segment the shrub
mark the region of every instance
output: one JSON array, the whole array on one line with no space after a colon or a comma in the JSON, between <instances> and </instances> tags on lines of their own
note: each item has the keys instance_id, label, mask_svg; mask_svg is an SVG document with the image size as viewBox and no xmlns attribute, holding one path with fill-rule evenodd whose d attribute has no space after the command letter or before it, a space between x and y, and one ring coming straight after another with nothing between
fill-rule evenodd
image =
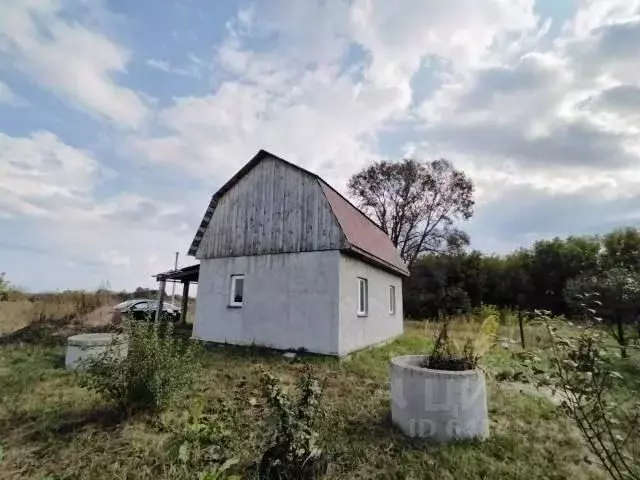
<instances>
[{"instance_id":1,"label":"shrub","mask_svg":"<svg viewBox=\"0 0 640 480\"><path fill-rule=\"evenodd\" d=\"M463 342L457 341L450 336L448 330L448 321L445 321L437 337L431 353L427 356L423 366L427 368L440 370L457 371L471 370L477 368L479 361L489 350L494 344L499 325L496 315L489 315L484 320L478 331L466 337Z\"/></svg>"},{"instance_id":2,"label":"shrub","mask_svg":"<svg viewBox=\"0 0 640 480\"><path fill-rule=\"evenodd\" d=\"M174 337L172 324L125 321L123 325L123 336L127 343L127 355L122 355L122 346L117 342L112 343L102 355L83 362L84 371L81 377L81 385L96 392L109 402L113 403L119 410L128 415L140 411L156 412L164 408L177 399L189 388L197 375L200 366L197 353L198 345Z\"/></svg>"},{"instance_id":3,"label":"shrub","mask_svg":"<svg viewBox=\"0 0 640 480\"><path fill-rule=\"evenodd\" d=\"M204 410L199 407L188 413L176 423L163 423L163 427L171 433L170 449L175 460L170 469L171 478L183 479L190 479L197 478L201 480L236 479L241 477L231 474L231 470L236 466L237 462L230 454L230 444L233 434L229 420L234 413L228 403L221 401L214 407Z\"/></svg>"},{"instance_id":4,"label":"shrub","mask_svg":"<svg viewBox=\"0 0 640 480\"><path fill-rule=\"evenodd\" d=\"M324 414L321 403L322 387L321 382L313 376L312 371L308 368L296 383L296 395L285 392L278 380L265 371L262 380L265 399L270 410L270 418L274 427L271 445L263 455L259 467L259 479L264 480L316 480L325 475L328 467L327 455L317 447L317 423Z\"/></svg>"},{"instance_id":5,"label":"shrub","mask_svg":"<svg viewBox=\"0 0 640 480\"><path fill-rule=\"evenodd\" d=\"M640 403L633 392L629 398L621 397L617 390L624 377L615 369L616 355L612 354L600 331L588 326L578 338L566 336L552 322L547 311L535 312L545 325L552 341L550 352L551 368L549 374L540 368L534 377L539 385L549 385L561 396L563 409L575 423L585 440L590 450L596 455L611 478L617 480L640 479ZM585 316L595 322L599 320L589 308Z\"/></svg>"}]
</instances>

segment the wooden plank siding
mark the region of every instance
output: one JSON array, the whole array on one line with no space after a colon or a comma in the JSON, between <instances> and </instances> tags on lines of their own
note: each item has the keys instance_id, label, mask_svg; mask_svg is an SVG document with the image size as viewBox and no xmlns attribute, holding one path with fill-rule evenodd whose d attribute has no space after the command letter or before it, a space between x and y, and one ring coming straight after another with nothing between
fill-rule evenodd
<instances>
[{"instance_id":1,"label":"wooden plank siding","mask_svg":"<svg viewBox=\"0 0 640 480\"><path fill-rule=\"evenodd\" d=\"M326 250L348 248L348 243L333 213L317 177L278 160L266 157L261 161L218 199L208 226L197 250L196 257L199 259Z\"/></svg>"}]
</instances>

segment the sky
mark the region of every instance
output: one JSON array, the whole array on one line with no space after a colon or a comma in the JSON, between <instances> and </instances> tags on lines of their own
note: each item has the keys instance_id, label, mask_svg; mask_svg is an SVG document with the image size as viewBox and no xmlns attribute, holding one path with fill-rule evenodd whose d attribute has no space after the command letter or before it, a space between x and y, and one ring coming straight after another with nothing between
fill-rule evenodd
<instances>
[{"instance_id":1,"label":"sky","mask_svg":"<svg viewBox=\"0 0 640 480\"><path fill-rule=\"evenodd\" d=\"M0 268L11 282L32 291L109 286L117 290L153 285L151 274L171 269L176 250L182 267L196 261L185 255L212 194L261 148L314 171L344 193L349 176L376 159L446 158L472 178L476 188L475 216L462 227L470 233L473 248L502 254L545 237L591 234L640 223L640 0L274 0L268 1L190 0L158 2L154 0L1 0L0 5Z\"/></svg>"}]
</instances>

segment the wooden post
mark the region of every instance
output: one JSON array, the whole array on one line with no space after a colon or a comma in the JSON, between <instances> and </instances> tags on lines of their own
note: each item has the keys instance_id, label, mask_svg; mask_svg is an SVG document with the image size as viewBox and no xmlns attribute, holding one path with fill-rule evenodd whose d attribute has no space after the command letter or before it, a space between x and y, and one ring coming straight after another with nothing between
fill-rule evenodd
<instances>
[{"instance_id":1,"label":"wooden post","mask_svg":"<svg viewBox=\"0 0 640 480\"><path fill-rule=\"evenodd\" d=\"M181 307L181 324L186 325L188 305L188 301L189 287L190 283L188 280L183 282L182 304Z\"/></svg>"},{"instance_id":2,"label":"wooden post","mask_svg":"<svg viewBox=\"0 0 640 480\"><path fill-rule=\"evenodd\" d=\"M175 304L175 281L173 281L172 284L172 290L171 303ZM174 271L177 271L178 269L178 260L179 252L176 252L175 257Z\"/></svg>"},{"instance_id":3,"label":"wooden post","mask_svg":"<svg viewBox=\"0 0 640 480\"><path fill-rule=\"evenodd\" d=\"M166 279L162 278L159 282L158 305L157 307L155 321L159 322L160 321L163 308L165 293Z\"/></svg>"},{"instance_id":4,"label":"wooden post","mask_svg":"<svg viewBox=\"0 0 640 480\"><path fill-rule=\"evenodd\" d=\"M522 349L526 349L524 332L522 311L518 308L518 318L519 326L521 341L521 345Z\"/></svg>"}]
</instances>

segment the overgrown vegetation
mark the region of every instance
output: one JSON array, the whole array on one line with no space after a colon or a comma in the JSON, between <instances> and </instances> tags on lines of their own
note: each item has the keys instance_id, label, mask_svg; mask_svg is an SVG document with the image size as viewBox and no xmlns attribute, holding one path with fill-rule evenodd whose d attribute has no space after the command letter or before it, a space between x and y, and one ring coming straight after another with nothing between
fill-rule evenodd
<instances>
[{"instance_id":1,"label":"overgrown vegetation","mask_svg":"<svg viewBox=\"0 0 640 480\"><path fill-rule=\"evenodd\" d=\"M582 275L570 280L565 289L565 295L568 303L575 309L578 314L584 312L585 301L589 302L592 297L593 299L589 308L593 313L587 312L587 318L596 316L601 319L611 335L618 344L622 355L626 356L627 347L629 340L626 327L640 321L640 273L621 268L613 268L598 275Z\"/></svg>"},{"instance_id":2,"label":"overgrown vegetation","mask_svg":"<svg viewBox=\"0 0 640 480\"><path fill-rule=\"evenodd\" d=\"M219 400L205 408L198 405L190 411L186 411L175 420L162 423L162 428L171 434L168 448L172 455L172 459L169 469L171 477L175 479L193 479L195 474L199 480L240 480L240 476L232 472L239 462L229 454L231 439L234 434L229 427L233 412L227 401Z\"/></svg>"},{"instance_id":3,"label":"overgrown vegetation","mask_svg":"<svg viewBox=\"0 0 640 480\"><path fill-rule=\"evenodd\" d=\"M173 336L173 325L169 323L125 321L121 341L112 342L102 355L84 361L84 371L81 376L81 385L97 393L127 416L140 411L157 412L168 406L186 392L193 382L199 372L198 345L194 342L188 342ZM127 353L122 353L126 347Z\"/></svg>"},{"instance_id":4,"label":"overgrown vegetation","mask_svg":"<svg viewBox=\"0 0 640 480\"><path fill-rule=\"evenodd\" d=\"M547 311L540 311L537 316L545 325L552 341L550 361L551 368L549 374L544 370L538 370L537 380L539 385L550 385L562 398L562 406L582 434L588 446L612 479L617 480L640 479L640 402L635 391L631 394L621 394L619 386L626 380L617 368L623 365L616 361L616 355L606 341L601 329L590 327L585 329L577 336L564 335L553 323ZM587 303L590 297L586 296L582 307L587 318L597 325L603 320L596 316L592 303ZM626 373L635 375L637 380L637 371Z\"/></svg>"},{"instance_id":5,"label":"overgrown vegetation","mask_svg":"<svg viewBox=\"0 0 640 480\"><path fill-rule=\"evenodd\" d=\"M85 478L97 479L130 478L145 480L196 479L201 475L257 480L260 460L272 443L275 424L264 423L264 388L259 366L270 372L285 389L293 392L303 364L312 364L315 377L326 379L320 401L326 413L315 425L317 440L331 461L325 480L388 478L466 480L481 478L502 479L603 479L597 468L585 461L585 451L578 436L547 401L503 388L492 380L494 373L516 364L510 352L497 345L482 359L490 392L491 438L479 444L424 445L406 437L389 423L389 358L428 350L432 344L421 323L407 323L403 337L384 347L359 352L345 361L310 356L292 362L271 351L240 348L213 348L203 352L204 373L194 385L186 404L172 404L156 419L138 414L124 421L108 413L102 398L79 386L76 375L62 368L63 347L20 343L0 347L0 439L5 452L0 471L2 479ZM452 320L448 333L459 342L479 326ZM502 325L498 336L518 343L517 327ZM531 348L538 348L537 337L543 337L543 327L531 326L528 330ZM438 330L441 326L431 322L430 328ZM548 345L540 344L542 354Z\"/></svg>"},{"instance_id":6,"label":"overgrown vegetation","mask_svg":"<svg viewBox=\"0 0 640 480\"><path fill-rule=\"evenodd\" d=\"M260 480L314 480L322 478L327 473L328 463L327 455L317 446L317 426L323 415L321 400L322 390L322 383L313 376L312 370L308 367L296 381L296 394L286 392L279 381L267 371L262 373L263 390L273 427L271 438L271 444L263 455L259 467Z\"/></svg>"},{"instance_id":7,"label":"overgrown vegetation","mask_svg":"<svg viewBox=\"0 0 640 480\"><path fill-rule=\"evenodd\" d=\"M425 358L424 367L431 369L451 371L457 371L472 370L478 367L479 361L490 349L494 343L499 326L498 317L491 313L483 320L481 325L476 324L474 329L470 331L461 339L455 339L449 333L449 319L445 320L435 340L432 350Z\"/></svg>"}]
</instances>

